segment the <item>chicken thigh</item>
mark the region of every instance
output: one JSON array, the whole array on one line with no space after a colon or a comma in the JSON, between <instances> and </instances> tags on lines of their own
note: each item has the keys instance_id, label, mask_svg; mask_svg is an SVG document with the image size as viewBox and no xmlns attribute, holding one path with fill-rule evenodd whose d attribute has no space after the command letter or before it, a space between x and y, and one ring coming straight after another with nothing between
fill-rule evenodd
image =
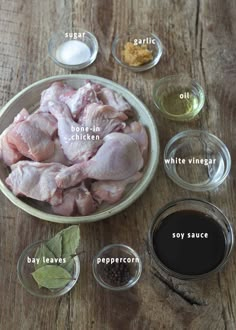
<instances>
[{"instance_id":1,"label":"chicken thigh","mask_svg":"<svg viewBox=\"0 0 236 330\"><path fill-rule=\"evenodd\" d=\"M93 158L80 164L76 164L62 171L56 176L56 180L58 187L63 188L74 186L82 181L86 178L91 178L99 180L123 180L132 176L142 168L143 164L143 159L138 145L134 139L128 135L121 133L111 133L104 138L104 143Z\"/></svg>"},{"instance_id":2,"label":"chicken thigh","mask_svg":"<svg viewBox=\"0 0 236 330\"><path fill-rule=\"evenodd\" d=\"M22 155L35 161L42 161L52 156L54 152L54 143L49 135L43 131L38 127L34 126L34 124L29 121L23 121L18 123L11 129L7 135L7 138L10 144L15 146L15 147Z\"/></svg>"},{"instance_id":3,"label":"chicken thigh","mask_svg":"<svg viewBox=\"0 0 236 330\"><path fill-rule=\"evenodd\" d=\"M6 179L6 183L10 188L15 195L20 195L25 196L41 201L46 201L54 205L60 204L62 201L62 190L58 188L55 179L56 174L66 167L63 165L56 163L43 163L28 161L20 161L10 167L12 171Z\"/></svg>"},{"instance_id":4,"label":"chicken thigh","mask_svg":"<svg viewBox=\"0 0 236 330\"><path fill-rule=\"evenodd\" d=\"M15 145L11 144L8 140L8 135L10 131L14 128L17 123L26 120L26 119L29 115L28 111L26 109L22 109L19 114L15 117L13 123L6 128L3 132L0 137L0 159L2 159L6 165L10 166L11 165L19 161L23 156L17 149Z\"/></svg>"},{"instance_id":5,"label":"chicken thigh","mask_svg":"<svg viewBox=\"0 0 236 330\"><path fill-rule=\"evenodd\" d=\"M37 111L29 116L27 119L27 121L33 124L33 125L41 130L47 134L53 138L57 130L57 121L54 116L53 117L50 113L46 112Z\"/></svg>"}]
</instances>

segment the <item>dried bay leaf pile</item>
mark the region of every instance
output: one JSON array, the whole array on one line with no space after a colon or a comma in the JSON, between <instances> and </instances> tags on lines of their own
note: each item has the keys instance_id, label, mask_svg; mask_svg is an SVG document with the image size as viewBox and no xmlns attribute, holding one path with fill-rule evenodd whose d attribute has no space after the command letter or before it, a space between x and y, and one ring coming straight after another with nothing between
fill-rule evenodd
<instances>
[{"instance_id":1,"label":"dried bay leaf pile","mask_svg":"<svg viewBox=\"0 0 236 330\"><path fill-rule=\"evenodd\" d=\"M64 288L73 278L74 263L74 259L77 250L79 246L80 238L80 231L79 226L75 225L67 228L63 230L58 233L52 238L44 243L37 249L36 253L35 258L39 258L39 263L35 265L35 270L32 275L34 279L37 283L39 287L44 287L52 290Z\"/></svg>"}]
</instances>

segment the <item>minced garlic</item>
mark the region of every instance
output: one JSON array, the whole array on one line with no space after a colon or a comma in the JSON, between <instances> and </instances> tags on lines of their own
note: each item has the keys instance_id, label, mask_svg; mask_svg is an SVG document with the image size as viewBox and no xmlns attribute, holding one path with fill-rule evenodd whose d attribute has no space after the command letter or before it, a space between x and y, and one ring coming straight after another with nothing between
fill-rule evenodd
<instances>
[{"instance_id":1,"label":"minced garlic","mask_svg":"<svg viewBox=\"0 0 236 330\"><path fill-rule=\"evenodd\" d=\"M152 60L153 58L152 51L148 50L147 46L146 44L142 45L134 45L133 43L129 42L127 42L124 47L124 49L122 52L123 61L127 64L131 66L140 66Z\"/></svg>"}]
</instances>

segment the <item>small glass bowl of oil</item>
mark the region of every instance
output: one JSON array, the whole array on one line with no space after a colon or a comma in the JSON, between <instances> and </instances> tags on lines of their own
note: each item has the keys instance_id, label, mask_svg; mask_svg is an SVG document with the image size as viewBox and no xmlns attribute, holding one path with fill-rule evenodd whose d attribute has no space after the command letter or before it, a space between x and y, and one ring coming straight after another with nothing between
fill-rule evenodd
<instances>
[{"instance_id":1,"label":"small glass bowl of oil","mask_svg":"<svg viewBox=\"0 0 236 330\"><path fill-rule=\"evenodd\" d=\"M205 102L205 95L203 90L201 86L194 80L185 74L180 74L178 75L168 76L158 80L154 86L153 93L153 99L156 106L165 117L172 120L179 121L188 121L193 119L201 110Z\"/></svg>"}]
</instances>

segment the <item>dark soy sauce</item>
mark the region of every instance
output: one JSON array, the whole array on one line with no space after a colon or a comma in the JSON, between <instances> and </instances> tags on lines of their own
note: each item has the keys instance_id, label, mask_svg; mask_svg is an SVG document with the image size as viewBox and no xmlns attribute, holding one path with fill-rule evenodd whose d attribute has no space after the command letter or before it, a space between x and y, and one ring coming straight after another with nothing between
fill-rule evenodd
<instances>
[{"instance_id":1,"label":"dark soy sauce","mask_svg":"<svg viewBox=\"0 0 236 330\"><path fill-rule=\"evenodd\" d=\"M224 233L220 225L213 219L207 215L201 212L190 210L184 210L182 211L178 211L166 217L156 229L153 234L153 245L155 253L161 262L168 268L173 271L183 275L200 275L209 272L217 267L221 262L224 257L226 245ZM200 233L205 238L188 238L189 234L193 234L195 235ZM184 233L184 238L173 238L173 233Z\"/></svg>"}]
</instances>

